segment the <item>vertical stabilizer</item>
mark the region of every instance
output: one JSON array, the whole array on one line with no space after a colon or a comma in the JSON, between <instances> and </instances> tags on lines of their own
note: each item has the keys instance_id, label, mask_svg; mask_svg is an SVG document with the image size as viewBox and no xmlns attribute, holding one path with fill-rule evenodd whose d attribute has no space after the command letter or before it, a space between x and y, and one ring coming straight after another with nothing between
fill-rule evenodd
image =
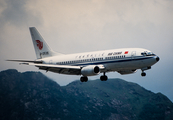
<instances>
[{"instance_id":1,"label":"vertical stabilizer","mask_svg":"<svg viewBox=\"0 0 173 120\"><path fill-rule=\"evenodd\" d=\"M30 27L30 29L29 27L30 31L33 43L34 46L37 59L39 59L49 57L60 54L55 52L48 46L48 45L44 40L40 34L35 27Z\"/></svg>"}]
</instances>

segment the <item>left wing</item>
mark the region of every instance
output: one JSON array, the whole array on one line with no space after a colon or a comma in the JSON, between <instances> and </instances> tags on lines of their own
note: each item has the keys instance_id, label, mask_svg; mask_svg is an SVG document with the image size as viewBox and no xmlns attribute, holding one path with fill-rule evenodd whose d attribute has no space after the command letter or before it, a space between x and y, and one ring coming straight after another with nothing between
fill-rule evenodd
<instances>
[{"instance_id":1,"label":"left wing","mask_svg":"<svg viewBox=\"0 0 173 120\"><path fill-rule=\"evenodd\" d=\"M76 75L81 75L81 71L84 66L76 66L64 65L48 64L44 64L43 61L39 60L34 61L28 60L6 60L9 61L20 62L20 64L26 65L30 65L35 66L42 70L46 70L47 73L49 71L61 74ZM101 70L102 73L105 68L103 65L94 65L94 67L93 69L93 65L91 65L87 67L87 72L91 72L94 71L95 66L99 67L99 74Z\"/></svg>"},{"instance_id":2,"label":"left wing","mask_svg":"<svg viewBox=\"0 0 173 120\"><path fill-rule=\"evenodd\" d=\"M81 67L80 66L76 66L62 65L55 65L51 64L53 65L49 64L39 64L29 63L26 65L32 65L38 67L39 69L53 72L63 74L76 75L80 75L81 73Z\"/></svg>"},{"instance_id":3,"label":"left wing","mask_svg":"<svg viewBox=\"0 0 173 120\"><path fill-rule=\"evenodd\" d=\"M39 64L43 63L43 61L35 60L37 61L27 60L5 60L7 61L20 62L32 63L36 63Z\"/></svg>"},{"instance_id":4,"label":"left wing","mask_svg":"<svg viewBox=\"0 0 173 120\"><path fill-rule=\"evenodd\" d=\"M80 66L76 66L62 65L45 64L43 64L43 62L38 60L34 61L28 60L8 60L6 61L21 62L20 64L29 65L35 66L42 70L46 70L47 72L49 71L62 74L77 75L81 75L81 68Z\"/></svg>"}]
</instances>

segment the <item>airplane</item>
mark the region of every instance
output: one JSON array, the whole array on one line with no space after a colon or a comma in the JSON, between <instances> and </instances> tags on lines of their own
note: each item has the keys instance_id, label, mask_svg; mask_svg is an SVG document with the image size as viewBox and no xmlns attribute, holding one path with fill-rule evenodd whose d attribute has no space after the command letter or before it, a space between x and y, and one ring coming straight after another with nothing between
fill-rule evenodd
<instances>
[{"instance_id":1,"label":"airplane","mask_svg":"<svg viewBox=\"0 0 173 120\"><path fill-rule=\"evenodd\" d=\"M117 49L89 52L70 54L66 54L58 53L52 50L45 41L35 27L29 27L30 32L32 40L34 46L37 59L35 60L6 60L9 61L20 62L20 64L31 65L38 67L39 69L53 72L61 74L72 75L81 75L80 81L83 82L87 82L88 80L88 76L94 76L103 73L103 75L99 77L101 81L105 81L109 78L106 75L107 72L115 72L115 71L121 74L122 75L134 73L139 69L142 71L141 76L146 76L146 74L144 71L151 69L151 66L158 62L160 58L152 52L146 49L140 48L127 48Z\"/></svg>"}]
</instances>

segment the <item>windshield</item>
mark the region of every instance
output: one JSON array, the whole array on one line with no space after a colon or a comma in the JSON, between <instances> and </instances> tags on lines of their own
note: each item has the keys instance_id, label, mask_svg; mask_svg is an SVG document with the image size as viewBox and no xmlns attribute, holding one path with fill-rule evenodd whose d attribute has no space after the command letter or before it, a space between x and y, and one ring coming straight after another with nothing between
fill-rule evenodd
<instances>
[{"instance_id":1,"label":"windshield","mask_svg":"<svg viewBox=\"0 0 173 120\"><path fill-rule=\"evenodd\" d=\"M146 56L154 56L156 55L152 52L142 52L141 55Z\"/></svg>"}]
</instances>

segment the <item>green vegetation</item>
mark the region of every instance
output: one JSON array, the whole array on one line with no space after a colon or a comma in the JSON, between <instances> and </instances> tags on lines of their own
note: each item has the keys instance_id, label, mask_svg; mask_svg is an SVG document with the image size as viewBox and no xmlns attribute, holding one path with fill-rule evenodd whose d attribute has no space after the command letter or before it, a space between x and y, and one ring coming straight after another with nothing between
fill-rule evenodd
<instances>
[{"instance_id":1,"label":"green vegetation","mask_svg":"<svg viewBox=\"0 0 173 120\"><path fill-rule=\"evenodd\" d=\"M130 120L169 120L173 119L173 104L167 97L160 93L155 94L134 83L129 82L119 79L110 79L105 82L98 80L93 81L89 81L86 83L82 83L78 80L73 82L66 86L61 87L55 82L51 80L39 72L30 72L20 73L15 70L8 70L0 72L0 119L3 120L13 119L14 120L32 120L36 119L55 120L62 120L66 119L75 120L79 119L94 120L106 120L104 119L113 120L121 120L125 119Z\"/></svg>"}]
</instances>

